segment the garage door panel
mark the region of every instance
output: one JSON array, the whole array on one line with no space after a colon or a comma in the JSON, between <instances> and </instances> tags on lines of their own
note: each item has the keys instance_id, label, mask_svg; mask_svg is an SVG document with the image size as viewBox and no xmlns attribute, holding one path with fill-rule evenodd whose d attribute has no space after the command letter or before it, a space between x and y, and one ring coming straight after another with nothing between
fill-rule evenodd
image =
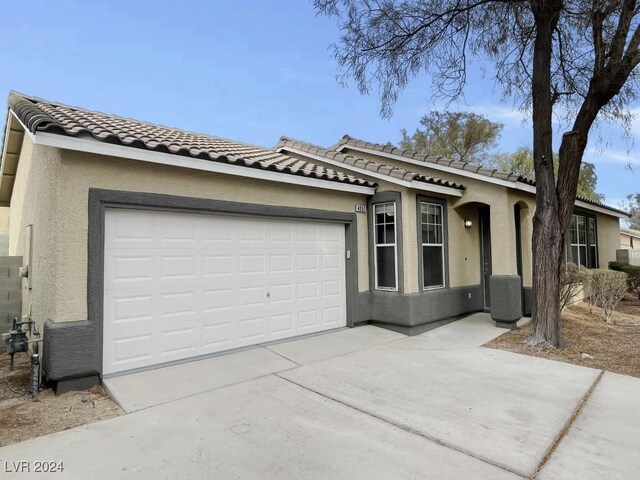
<instances>
[{"instance_id":1,"label":"garage door panel","mask_svg":"<svg viewBox=\"0 0 640 480\"><path fill-rule=\"evenodd\" d=\"M202 262L200 256L193 254L174 254L169 254L159 255L158 262L160 270L158 274L160 281L164 282L186 281L190 280L195 281L201 276L201 268Z\"/></svg>"},{"instance_id":2,"label":"garage door panel","mask_svg":"<svg viewBox=\"0 0 640 480\"><path fill-rule=\"evenodd\" d=\"M300 330L304 332L306 330L312 330L316 327L320 326L320 316L318 310L315 308L307 310L302 310L298 311L297 318L297 325Z\"/></svg>"},{"instance_id":3,"label":"garage door panel","mask_svg":"<svg viewBox=\"0 0 640 480\"><path fill-rule=\"evenodd\" d=\"M314 253L305 253L297 255L297 264L296 262L297 271L300 272L310 273L318 271L319 263L318 255Z\"/></svg>"},{"instance_id":4,"label":"garage door panel","mask_svg":"<svg viewBox=\"0 0 640 480\"><path fill-rule=\"evenodd\" d=\"M161 332L157 339L159 346L159 354L163 359L163 361L168 361L179 358L183 358L186 356L192 356L196 354L196 345L194 339L199 337L196 331L195 321L193 325L187 326L180 326L176 325L169 329Z\"/></svg>"},{"instance_id":5,"label":"garage door panel","mask_svg":"<svg viewBox=\"0 0 640 480\"><path fill-rule=\"evenodd\" d=\"M154 228L155 219L150 216L144 218L140 217L136 218L124 215L120 216L112 215L105 218L105 244L112 248L128 248L147 247L151 246L155 243Z\"/></svg>"},{"instance_id":6,"label":"garage door panel","mask_svg":"<svg viewBox=\"0 0 640 480\"><path fill-rule=\"evenodd\" d=\"M108 361L109 369L113 371L125 370L139 367L141 365L147 365L154 361L153 343L153 335L149 333L132 334L125 331L122 335L114 335L110 343L105 345L104 350L104 363Z\"/></svg>"},{"instance_id":7,"label":"garage door panel","mask_svg":"<svg viewBox=\"0 0 640 480\"><path fill-rule=\"evenodd\" d=\"M186 216L179 215L175 216L170 213L162 212L158 212L155 216L155 229L156 239L162 247L183 247L196 246L200 245L202 237L202 224Z\"/></svg>"},{"instance_id":8,"label":"garage door panel","mask_svg":"<svg viewBox=\"0 0 640 480\"><path fill-rule=\"evenodd\" d=\"M337 244L341 243L340 240L340 233L338 230L323 225L320 227L321 231L321 238L324 245L328 242L331 242L337 245Z\"/></svg>"},{"instance_id":9,"label":"garage door panel","mask_svg":"<svg viewBox=\"0 0 640 480\"><path fill-rule=\"evenodd\" d=\"M292 254L288 253L284 253L280 254L274 254L270 255L270 273L273 274L281 274L281 275L293 273L294 271L294 259Z\"/></svg>"},{"instance_id":10,"label":"garage door panel","mask_svg":"<svg viewBox=\"0 0 640 480\"><path fill-rule=\"evenodd\" d=\"M125 294L114 299L109 305L105 305L105 316L113 319L109 326L119 327L144 322L151 322L154 317L154 305L153 294L141 294L129 296Z\"/></svg>"},{"instance_id":11,"label":"garage door panel","mask_svg":"<svg viewBox=\"0 0 640 480\"><path fill-rule=\"evenodd\" d=\"M328 308L324 308L322 311L322 324L327 325L342 324L344 317L344 310L340 307L332 307Z\"/></svg>"},{"instance_id":12,"label":"garage door panel","mask_svg":"<svg viewBox=\"0 0 640 480\"><path fill-rule=\"evenodd\" d=\"M212 353L346 325L344 249L344 225L224 216L217 216L117 209L108 209L105 221L104 363L102 372L106 374Z\"/></svg>"},{"instance_id":13,"label":"garage door panel","mask_svg":"<svg viewBox=\"0 0 640 480\"><path fill-rule=\"evenodd\" d=\"M339 280L330 279L328 280L324 280L321 282L322 286L322 298L328 299L331 297L340 297L343 293L341 286L342 286Z\"/></svg>"},{"instance_id":14,"label":"garage door panel","mask_svg":"<svg viewBox=\"0 0 640 480\"><path fill-rule=\"evenodd\" d=\"M110 259L105 262L105 279L109 279L105 282L105 288L116 288L125 285L129 287L136 286L151 285L154 280L154 276L155 264L153 255L146 254L136 251L136 253L119 252L107 250L104 257Z\"/></svg>"},{"instance_id":15,"label":"garage door panel","mask_svg":"<svg viewBox=\"0 0 640 480\"><path fill-rule=\"evenodd\" d=\"M302 301L317 300L319 295L318 281L312 281L310 282L302 282L298 283L297 288L297 300Z\"/></svg>"},{"instance_id":16,"label":"garage door panel","mask_svg":"<svg viewBox=\"0 0 640 480\"><path fill-rule=\"evenodd\" d=\"M228 321L217 324L207 325L203 325L201 334L202 336L202 353L206 354L219 352L227 349L234 348L235 340L237 336L236 327L232 321Z\"/></svg>"},{"instance_id":17,"label":"garage door panel","mask_svg":"<svg viewBox=\"0 0 640 480\"><path fill-rule=\"evenodd\" d=\"M237 273L241 275L259 274L266 275L265 263L265 259L263 255L257 253L255 254L240 254L237 259L238 271Z\"/></svg>"},{"instance_id":18,"label":"garage door panel","mask_svg":"<svg viewBox=\"0 0 640 480\"><path fill-rule=\"evenodd\" d=\"M253 311L252 314L246 314L238 319L238 341L240 346L243 346L263 342L267 337L266 321L265 320L264 312L257 311Z\"/></svg>"},{"instance_id":19,"label":"garage door panel","mask_svg":"<svg viewBox=\"0 0 640 480\"><path fill-rule=\"evenodd\" d=\"M172 291L168 288L163 292L158 295L158 316L160 320L177 321L190 319L195 317L200 309L200 300L201 292L197 290L184 290L184 286L180 291Z\"/></svg>"},{"instance_id":20,"label":"garage door panel","mask_svg":"<svg viewBox=\"0 0 640 480\"><path fill-rule=\"evenodd\" d=\"M236 298L236 291L233 289L221 287L217 288L204 288L202 292L202 312L206 315L225 315L237 305Z\"/></svg>"},{"instance_id":21,"label":"garage door panel","mask_svg":"<svg viewBox=\"0 0 640 480\"><path fill-rule=\"evenodd\" d=\"M295 300L294 288L292 283L286 283L284 284L275 284L270 287L270 305L272 306L284 304L290 305L284 308L290 308L290 306Z\"/></svg>"},{"instance_id":22,"label":"garage door panel","mask_svg":"<svg viewBox=\"0 0 640 480\"><path fill-rule=\"evenodd\" d=\"M233 255L227 254L205 254L203 256L203 276L206 278L211 278L230 277L233 273Z\"/></svg>"},{"instance_id":23,"label":"garage door panel","mask_svg":"<svg viewBox=\"0 0 640 480\"><path fill-rule=\"evenodd\" d=\"M274 246L278 244L284 246L290 246L294 240L293 227L291 224L283 222L274 222L274 226L268 230L269 239Z\"/></svg>"},{"instance_id":24,"label":"garage door panel","mask_svg":"<svg viewBox=\"0 0 640 480\"><path fill-rule=\"evenodd\" d=\"M318 224L310 223L304 224L302 223L296 226L296 240L299 242L316 242L318 238L318 232L319 228Z\"/></svg>"}]
</instances>

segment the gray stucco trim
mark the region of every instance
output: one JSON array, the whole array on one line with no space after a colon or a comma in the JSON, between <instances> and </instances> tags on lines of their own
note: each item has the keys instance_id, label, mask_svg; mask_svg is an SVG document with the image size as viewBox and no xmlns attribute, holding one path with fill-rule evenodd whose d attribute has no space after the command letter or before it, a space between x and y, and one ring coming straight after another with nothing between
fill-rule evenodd
<instances>
[{"instance_id":1,"label":"gray stucco trim","mask_svg":"<svg viewBox=\"0 0 640 480\"><path fill-rule=\"evenodd\" d=\"M359 311L356 319L358 323L368 322L389 324L406 327L414 327L456 317L468 313L480 311L483 309L482 300L482 290L480 285L472 285L459 287L429 290L422 292L409 294L390 291L378 291L360 292L358 296Z\"/></svg>"},{"instance_id":2,"label":"gray stucco trim","mask_svg":"<svg viewBox=\"0 0 640 480\"><path fill-rule=\"evenodd\" d=\"M467 314L463 314L463 315L435 321L415 326L401 326L392 324L388 324L380 322L372 322L370 324L409 336L419 335L461 319L467 316Z\"/></svg>"},{"instance_id":3,"label":"gray stucco trim","mask_svg":"<svg viewBox=\"0 0 640 480\"><path fill-rule=\"evenodd\" d=\"M420 195L416 195L416 217L417 233L418 255L418 264L417 266L419 278L419 287L422 292L426 292L441 288L448 288L450 284L449 277L449 251L448 244L449 240L448 229L448 223L447 200L442 198ZM442 207L443 217L443 228L444 262L443 268L444 278L444 287L424 287L423 255L422 240L421 204L422 202L437 204Z\"/></svg>"},{"instance_id":4,"label":"gray stucco trim","mask_svg":"<svg viewBox=\"0 0 640 480\"><path fill-rule=\"evenodd\" d=\"M45 327L45 350L49 353L43 357L48 380L57 381L102 373L104 268L104 232L105 212L107 208L128 208L169 211L213 215L227 215L342 223L345 227L345 248L351 252L351 258L346 261L347 326L352 326L356 323L358 290L357 233L357 218L355 213L291 207L272 206L149 193L94 189L89 189L88 202L88 251L87 300L88 320L84 322L46 322Z\"/></svg>"},{"instance_id":5,"label":"gray stucco trim","mask_svg":"<svg viewBox=\"0 0 640 480\"><path fill-rule=\"evenodd\" d=\"M492 275L490 278L491 302L491 318L497 322L498 326L513 325L522 317L522 293L521 280L518 275Z\"/></svg>"},{"instance_id":6,"label":"gray stucco trim","mask_svg":"<svg viewBox=\"0 0 640 480\"><path fill-rule=\"evenodd\" d=\"M101 347L98 342L102 340L102 333L97 331L98 327L96 322L81 321L67 322L54 322L46 320L43 327L43 375L47 381L58 382L76 378L97 376L100 372L101 362Z\"/></svg>"},{"instance_id":7,"label":"gray stucco trim","mask_svg":"<svg viewBox=\"0 0 640 480\"><path fill-rule=\"evenodd\" d=\"M369 198L367 209L369 213L368 224L369 253L370 290L394 293L404 293L404 287L403 247L402 220L402 196L400 191L381 191ZM375 226L374 213L374 204L394 202L396 206L396 236L397 268L397 291L385 290L376 290L375 285L375 262L374 258L375 252L375 241L374 230Z\"/></svg>"},{"instance_id":8,"label":"gray stucco trim","mask_svg":"<svg viewBox=\"0 0 640 480\"><path fill-rule=\"evenodd\" d=\"M523 300L523 316L531 316L532 312L533 295L533 291L532 287L525 286L522 290Z\"/></svg>"}]
</instances>

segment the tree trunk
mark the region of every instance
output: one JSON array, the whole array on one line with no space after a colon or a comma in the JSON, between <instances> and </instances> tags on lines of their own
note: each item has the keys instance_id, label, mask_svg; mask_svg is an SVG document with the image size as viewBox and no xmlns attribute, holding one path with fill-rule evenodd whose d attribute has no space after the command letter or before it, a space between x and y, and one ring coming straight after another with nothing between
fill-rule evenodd
<instances>
[{"instance_id":1,"label":"tree trunk","mask_svg":"<svg viewBox=\"0 0 640 480\"><path fill-rule=\"evenodd\" d=\"M564 238L564 231L561 226L553 163L552 132L551 60L552 50L552 35L563 3L556 0L532 0L531 5L536 24L536 36L534 46L532 82L533 137L534 163L536 182L536 211L533 223L533 284L532 333L528 343L535 346L550 347L560 347L564 345L560 320L560 269Z\"/></svg>"}]
</instances>

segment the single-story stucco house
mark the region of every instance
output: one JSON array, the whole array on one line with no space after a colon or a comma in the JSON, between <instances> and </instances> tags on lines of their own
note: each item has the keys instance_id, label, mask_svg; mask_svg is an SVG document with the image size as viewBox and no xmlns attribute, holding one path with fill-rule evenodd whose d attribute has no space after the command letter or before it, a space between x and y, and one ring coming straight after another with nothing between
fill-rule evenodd
<instances>
[{"instance_id":1,"label":"single-story stucco house","mask_svg":"<svg viewBox=\"0 0 640 480\"><path fill-rule=\"evenodd\" d=\"M489 311L498 323L513 322L531 310L531 236L535 199L535 183L522 177L345 137L332 147L324 148L283 137L273 150L71 107L11 92L2 153L0 203L9 209L9 255L21 258L27 275L22 281L22 313L31 317L43 341L43 375L60 389L80 388L99 381L101 377L183 361L234 349L364 323L373 323L409 334L421 332L473 311ZM604 204L578 199L567 247L568 260L590 267L606 266L619 248L619 219L629 216Z\"/></svg>"}]
</instances>

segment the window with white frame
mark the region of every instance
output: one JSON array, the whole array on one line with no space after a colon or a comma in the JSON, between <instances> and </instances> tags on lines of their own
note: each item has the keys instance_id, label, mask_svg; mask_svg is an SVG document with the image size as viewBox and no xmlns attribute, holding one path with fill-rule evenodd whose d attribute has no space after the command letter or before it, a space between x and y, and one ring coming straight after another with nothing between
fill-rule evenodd
<instances>
[{"instance_id":1,"label":"window with white frame","mask_svg":"<svg viewBox=\"0 0 640 480\"><path fill-rule=\"evenodd\" d=\"M423 289L440 288L445 287L445 264L444 241L444 221L443 206L439 204L425 202L421 202L420 206L421 220L422 258L423 284Z\"/></svg>"},{"instance_id":2,"label":"window with white frame","mask_svg":"<svg viewBox=\"0 0 640 480\"><path fill-rule=\"evenodd\" d=\"M596 223L596 219L585 215L576 214L572 215L568 235L568 239L566 251L566 261L589 268L598 268L598 262L597 232Z\"/></svg>"},{"instance_id":3,"label":"window with white frame","mask_svg":"<svg viewBox=\"0 0 640 480\"><path fill-rule=\"evenodd\" d=\"M590 268L598 268L598 260L597 237L596 220L592 217L587 217L588 225L588 233L587 237L588 245L588 254L589 252L588 263L590 264Z\"/></svg>"},{"instance_id":4,"label":"window with white frame","mask_svg":"<svg viewBox=\"0 0 640 480\"><path fill-rule=\"evenodd\" d=\"M397 271L396 218L396 206L394 202L374 204L373 212L374 220L374 251L375 273L375 288L383 290L397 290Z\"/></svg>"}]
</instances>

